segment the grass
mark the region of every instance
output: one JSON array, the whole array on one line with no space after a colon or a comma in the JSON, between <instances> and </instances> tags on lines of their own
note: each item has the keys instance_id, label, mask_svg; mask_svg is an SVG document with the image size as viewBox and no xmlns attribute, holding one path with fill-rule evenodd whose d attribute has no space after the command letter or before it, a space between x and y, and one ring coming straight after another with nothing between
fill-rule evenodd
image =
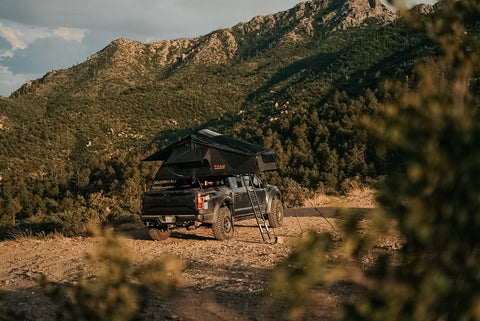
<instances>
[{"instance_id":1,"label":"grass","mask_svg":"<svg viewBox=\"0 0 480 321\"><path fill-rule=\"evenodd\" d=\"M377 203L376 199L377 191L371 188L367 187L353 189L342 196L337 196L327 195L323 193L317 193L312 197L305 200L304 207L320 207L363 208L377 208Z\"/></svg>"}]
</instances>

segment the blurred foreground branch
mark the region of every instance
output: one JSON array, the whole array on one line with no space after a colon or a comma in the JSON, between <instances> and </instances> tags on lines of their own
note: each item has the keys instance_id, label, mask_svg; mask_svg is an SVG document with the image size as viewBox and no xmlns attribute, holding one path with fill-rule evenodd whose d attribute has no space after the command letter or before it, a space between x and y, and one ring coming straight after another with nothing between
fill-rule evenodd
<instances>
[{"instance_id":1,"label":"blurred foreground branch","mask_svg":"<svg viewBox=\"0 0 480 321\"><path fill-rule=\"evenodd\" d=\"M365 118L364 123L377 139L379 149L385 152L394 150L398 157L397 170L386 181L380 192L379 201L380 207L372 219L374 229L363 235L358 233L359 218L347 218L343 228L344 241L341 245L345 260L327 261L333 245L327 236L317 235L303 240L284 264L276 269L272 289L287 300L291 319L302 318L308 290L318 284L328 285L338 280L350 279L363 289L355 302L343 305L341 319L349 320L480 320L480 227L480 150L477 145L480 140L479 94L480 52L480 3L474 0L456 1L446 0L438 3L434 12L428 15L417 14L414 10L403 13L404 19L414 27L425 33L439 45L440 56L421 60L416 65L414 85L395 82L385 83L385 89L392 97L392 103L385 104L382 118ZM374 252L375 239L386 235L393 222L397 225L402 238L402 245L400 251ZM363 257L374 253L374 262L365 267L360 266ZM358 269L350 267L351 262L357 262Z\"/></svg>"},{"instance_id":2,"label":"blurred foreground branch","mask_svg":"<svg viewBox=\"0 0 480 321\"><path fill-rule=\"evenodd\" d=\"M144 298L146 288L156 295L170 296L175 293L178 284L184 267L183 261L171 256L164 256L144 265L134 267L134 257L129 248L124 244L120 238L114 236L112 231L108 229L101 233L97 230L94 234L101 237L102 242L97 251L87 257L88 262L99 267L98 272L94 277L82 278L75 284L58 284L49 280L44 276L38 281L46 293L58 307L57 314L57 320L109 320L124 321L131 320L141 312L142 305L140 293Z\"/></svg>"}]
</instances>

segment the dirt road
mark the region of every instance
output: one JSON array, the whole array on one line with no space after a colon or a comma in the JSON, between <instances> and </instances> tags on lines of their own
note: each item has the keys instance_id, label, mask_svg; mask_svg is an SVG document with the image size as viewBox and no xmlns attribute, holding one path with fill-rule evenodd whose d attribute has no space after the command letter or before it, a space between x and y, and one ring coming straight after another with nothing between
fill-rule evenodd
<instances>
[{"instance_id":1,"label":"dirt road","mask_svg":"<svg viewBox=\"0 0 480 321\"><path fill-rule=\"evenodd\" d=\"M286 217L284 226L273 231L284 242L275 244L266 244L262 242L258 229L253 219L237 223L234 239L222 242L213 239L211 230L202 228L192 231L181 230L174 232L168 240L159 242L149 240L145 230L133 230L126 234L126 244L136 255L136 264L146 263L165 253L173 254L185 260L188 266L184 274L179 296L173 299L154 298L150 300L142 316L142 320L282 320L281 307L267 306L262 299L272 268L283 260L289 254L292 244L308 229L323 232L331 232L338 223L337 219L330 217L328 221L311 210L289 210L286 215L298 215L293 217ZM42 273L54 282L76 282L80 272L84 275L94 275L94 269L86 263L85 256L96 248L101 240L95 237L76 237L72 238L56 237L41 239L29 238L0 242L0 293L6 306L15 311L22 313L27 320L51 320L55 318L54 306L44 295L35 280ZM345 290L343 285L339 284L331 288L317 290L307 311L306 320L330 320ZM329 216L327 210L325 217Z\"/></svg>"}]
</instances>

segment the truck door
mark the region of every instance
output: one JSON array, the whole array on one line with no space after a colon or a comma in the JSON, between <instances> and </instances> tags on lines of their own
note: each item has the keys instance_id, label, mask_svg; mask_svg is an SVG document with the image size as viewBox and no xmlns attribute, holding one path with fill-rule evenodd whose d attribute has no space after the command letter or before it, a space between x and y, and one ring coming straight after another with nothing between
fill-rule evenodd
<instances>
[{"instance_id":1,"label":"truck door","mask_svg":"<svg viewBox=\"0 0 480 321\"><path fill-rule=\"evenodd\" d=\"M253 217L253 211L248 194L243 184L241 176L237 176L232 189L234 196L234 200L235 212L234 216L238 218L242 218ZM254 178L253 182L253 186L257 195L259 201L263 212L265 211L265 191L261 188L261 184L258 179ZM252 188L252 184L251 177L245 175L244 180L250 190Z\"/></svg>"},{"instance_id":2,"label":"truck door","mask_svg":"<svg viewBox=\"0 0 480 321\"><path fill-rule=\"evenodd\" d=\"M234 213L234 217L239 218L245 217L251 210L251 206L248 197L247 193L242 183L241 176L235 177L229 177L228 182L232 190L233 194L235 211Z\"/></svg>"}]
</instances>

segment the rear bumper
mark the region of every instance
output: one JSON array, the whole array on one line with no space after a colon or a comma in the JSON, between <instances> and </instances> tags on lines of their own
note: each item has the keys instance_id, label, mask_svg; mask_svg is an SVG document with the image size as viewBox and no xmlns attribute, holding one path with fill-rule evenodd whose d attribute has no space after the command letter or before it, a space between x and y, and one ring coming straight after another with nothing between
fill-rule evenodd
<instances>
[{"instance_id":1,"label":"rear bumper","mask_svg":"<svg viewBox=\"0 0 480 321\"><path fill-rule=\"evenodd\" d=\"M186 222L197 221L197 216L199 215L142 215L141 218L144 223L149 223L148 225L172 224L178 225L182 225Z\"/></svg>"},{"instance_id":2,"label":"rear bumper","mask_svg":"<svg viewBox=\"0 0 480 321\"><path fill-rule=\"evenodd\" d=\"M143 223L147 226L158 226L162 225L177 226L184 226L190 223L195 222L205 223L209 224L213 223L213 214L203 214L199 213L194 215L142 215L141 218Z\"/></svg>"}]
</instances>

